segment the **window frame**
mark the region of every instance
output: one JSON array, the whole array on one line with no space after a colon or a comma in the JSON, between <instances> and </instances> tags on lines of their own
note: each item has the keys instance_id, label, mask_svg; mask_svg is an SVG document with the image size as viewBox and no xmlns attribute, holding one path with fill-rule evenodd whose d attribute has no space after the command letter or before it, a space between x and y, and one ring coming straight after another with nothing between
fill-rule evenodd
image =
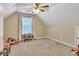
<instances>
[{"instance_id":1,"label":"window frame","mask_svg":"<svg viewBox=\"0 0 79 59\"><path fill-rule=\"evenodd\" d=\"M22 17L31 17L32 25L32 33L30 34L33 34L33 22L32 15L25 15L27 16L23 15L21 17L21 35L23 35L22 32L23 28L22 27Z\"/></svg>"}]
</instances>

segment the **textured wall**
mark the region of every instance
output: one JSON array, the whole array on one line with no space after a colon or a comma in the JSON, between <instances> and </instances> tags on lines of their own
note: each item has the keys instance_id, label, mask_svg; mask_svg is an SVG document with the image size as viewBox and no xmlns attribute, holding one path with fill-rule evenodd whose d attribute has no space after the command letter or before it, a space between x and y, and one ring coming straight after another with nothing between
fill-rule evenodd
<instances>
[{"instance_id":1,"label":"textured wall","mask_svg":"<svg viewBox=\"0 0 79 59\"><path fill-rule=\"evenodd\" d=\"M17 13L15 13L11 15L4 20L4 37L5 41L8 37L11 37L17 39L18 39L18 18Z\"/></svg>"},{"instance_id":2,"label":"textured wall","mask_svg":"<svg viewBox=\"0 0 79 59\"><path fill-rule=\"evenodd\" d=\"M4 35L4 39L8 39L6 38L11 37L17 39L18 39L18 31L19 33L19 39L21 39L21 35L20 37L21 33L21 17L26 15L27 16L29 14L14 13L15 14L13 14L4 20L4 33L5 31ZM35 37L44 37L45 33L45 26L37 15L33 15L32 17L33 21L32 19L33 23L32 22L33 25L33 33ZM18 29L18 14L19 14L19 32Z\"/></svg>"},{"instance_id":3,"label":"textured wall","mask_svg":"<svg viewBox=\"0 0 79 59\"><path fill-rule=\"evenodd\" d=\"M75 34L75 25L51 25L53 26L48 26L47 29L47 35L46 36L48 37L55 38L55 39L60 41L66 43L73 45L75 45L74 32Z\"/></svg>"},{"instance_id":4,"label":"textured wall","mask_svg":"<svg viewBox=\"0 0 79 59\"><path fill-rule=\"evenodd\" d=\"M36 37L45 37L45 28L46 26L45 25L40 19L37 15L33 15L32 17L33 19L33 33L35 36Z\"/></svg>"},{"instance_id":5,"label":"textured wall","mask_svg":"<svg viewBox=\"0 0 79 59\"><path fill-rule=\"evenodd\" d=\"M3 48L3 17L4 16L0 15L0 50L4 49Z\"/></svg>"},{"instance_id":6,"label":"textured wall","mask_svg":"<svg viewBox=\"0 0 79 59\"><path fill-rule=\"evenodd\" d=\"M40 19L37 15L32 15L33 20L32 21L33 21L33 33L36 39L37 37L45 37L46 36L46 37L51 37L51 38L54 38L60 41L65 42L65 43L68 43L68 44L75 45L74 34L75 33L74 31L75 31L75 25L51 25L51 26L46 26ZM17 13L15 13L13 15L10 16L4 21L5 23L4 24L5 24L5 28L4 29L6 29L4 30L5 33L4 33L4 38L7 39L7 37L12 37L17 39L18 36L18 16ZM21 26L19 26L19 37L21 35L21 30L20 30L21 29ZM24 15L23 13L21 16ZM22 19L20 18L20 20ZM26 15L26 14L25 14ZM21 22L20 22L21 23ZM21 25L21 24L20 24ZM21 38L21 37L20 37Z\"/></svg>"}]
</instances>

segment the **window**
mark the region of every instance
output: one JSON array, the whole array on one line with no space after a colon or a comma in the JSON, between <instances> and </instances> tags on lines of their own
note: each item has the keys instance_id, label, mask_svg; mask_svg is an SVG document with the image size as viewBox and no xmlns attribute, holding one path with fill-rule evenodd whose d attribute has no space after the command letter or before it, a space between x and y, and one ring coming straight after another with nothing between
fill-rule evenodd
<instances>
[{"instance_id":1,"label":"window","mask_svg":"<svg viewBox=\"0 0 79 59\"><path fill-rule=\"evenodd\" d=\"M23 16L22 19L22 35L31 33L32 35L32 17L30 16L31 17L26 16Z\"/></svg>"}]
</instances>

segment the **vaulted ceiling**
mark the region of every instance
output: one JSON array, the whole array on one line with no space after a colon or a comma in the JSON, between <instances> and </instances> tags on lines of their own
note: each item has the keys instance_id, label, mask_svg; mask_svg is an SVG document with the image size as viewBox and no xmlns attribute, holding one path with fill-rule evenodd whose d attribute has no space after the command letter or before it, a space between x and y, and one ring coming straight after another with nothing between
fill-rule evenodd
<instances>
[{"instance_id":1,"label":"vaulted ceiling","mask_svg":"<svg viewBox=\"0 0 79 59\"><path fill-rule=\"evenodd\" d=\"M63 4L59 4L53 7L52 7L50 11L45 13L39 13L38 16L42 19L44 23L48 25L57 24L79 24L79 4L77 3L68 3L70 4L66 3L61 3Z\"/></svg>"},{"instance_id":2,"label":"vaulted ceiling","mask_svg":"<svg viewBox=\"0 0 79 59\"><path fill-rule=\"evenodd\" d=\"M56 4L58 3L52 3L50 9L49 7L49 11L47 12L37 13L37 14L46 25L59 24L79 24L79 4L77 3L62 3ZM16 4L12 3L14 4L4 4L4 15L5 17L9 15L15 11L20 11L26 13L28 12L25 10L29 8L27 7L31 7L31 3L30 5L26 4ZM25 7L26 7L26 8L25 9Z\"/></svg>"},{"instance_id":3,"label":"vaulted ceiling","mask_svg":"<svg viewBox=\"0 0 79 59\"><path fill-rule=\"evenodd\" d=\"M0 4L0 18L3 12L3 6L4 5Z\"/></svg>"},{"instance_id":4,"label":"vaulted ceiling","mask_svg":"<svg viewBox=\"0 0 79 59\"><path fill-rule=\"evenodd\" d=\"M4 13L3 11L4 17L6 17L10 15L16 11L16 3L5 3L3 4L4 8Z\"/></svg>"}]
</instances>

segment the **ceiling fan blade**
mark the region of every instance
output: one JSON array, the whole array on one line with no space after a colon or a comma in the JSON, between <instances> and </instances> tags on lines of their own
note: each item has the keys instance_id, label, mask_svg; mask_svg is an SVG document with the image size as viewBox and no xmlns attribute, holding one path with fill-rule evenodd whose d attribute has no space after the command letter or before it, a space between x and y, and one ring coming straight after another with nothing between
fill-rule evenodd
<instances>
[{"instance_id":1,"label":"ceiling fan blade","mask_svg":"<svg viewBox=\"0 0 79 59\"><path fill-rule=\"evenodd\" d=\"M44 5L46 6L39 6L39 8L46 8L50 6L48 5Z\"/></svg>"},{"instance_id":2,"label":"ceiling fan blade","mask_svg":"<svg viewBox=\"0 0 79 59\"><path fill-rule=\"evenodd\" d=\"M34 6L34 8L38 8L40 4L41 3L35 3Z\"/></svg>"},{"instance_id":3,"label":"ceiling fan blade","mask_svg":"<svg viewBox=\"0 0 79 59\"><path fill-rule=\"evenodd\" d=\"M45 10L39 9L41 12L45 12Z\"/></svg>"},{"instance_id":4,"label":"ceiling fan blade","mask_svg":"<svg viewBox=\"0 0 79 59\"><path fill-rule=\"evenodd\" d=\"M36 6L39 6L41 4L39 3L35 3Z\"/></svg>"}]
</instances>

